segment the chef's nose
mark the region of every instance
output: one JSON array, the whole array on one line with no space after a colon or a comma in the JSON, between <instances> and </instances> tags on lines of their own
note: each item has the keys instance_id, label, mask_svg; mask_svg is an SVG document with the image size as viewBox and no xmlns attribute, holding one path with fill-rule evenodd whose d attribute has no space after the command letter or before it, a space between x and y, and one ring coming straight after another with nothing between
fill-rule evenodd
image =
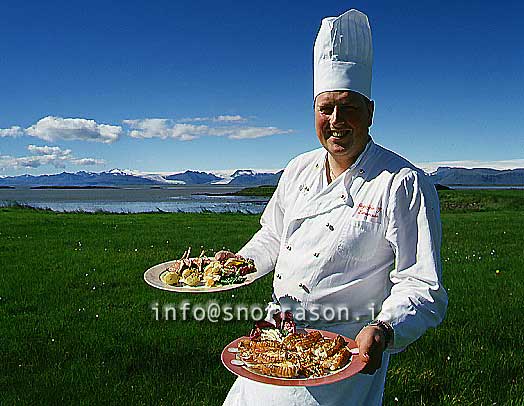
<instances>
[{"instance_id":1,"label":"chef's nose","mask_svg":"<svg viewBox=\"0 0 524 406\"><path fill-rule=\"evenodd\" d=\"M330 124L331 128L335 129L342 126L343 125L343 121L341 112L338 107L339 106L335 106L332 113L330 117Z\"/></svg>"}]
</instances>

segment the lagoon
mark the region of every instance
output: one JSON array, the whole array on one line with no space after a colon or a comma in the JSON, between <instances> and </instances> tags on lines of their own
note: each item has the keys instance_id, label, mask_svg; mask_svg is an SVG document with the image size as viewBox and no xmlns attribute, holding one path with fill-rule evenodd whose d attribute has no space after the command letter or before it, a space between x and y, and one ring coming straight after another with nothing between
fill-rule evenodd
<instances>
[{"instance_id":1,"label":"lagoon","mask_svg":"<svg viewBox=\"0 0 524 406\"><path fill-rule=\"evenodd\" d=\"M207 211L214 212L262 213L269 199L268 197L235 196L230 194L243 189L243 187L224 185L194 185L146 186L140 185L122 188L57 189L53 188L43 189L33 189L25 187L10 189L0 189L0 206L19 204L37 208L45 208L60 212L73 212L77 211L94 212L100 211L116 213L165 212L183 212L194 213Z\"/></svg>"}]
</instances>

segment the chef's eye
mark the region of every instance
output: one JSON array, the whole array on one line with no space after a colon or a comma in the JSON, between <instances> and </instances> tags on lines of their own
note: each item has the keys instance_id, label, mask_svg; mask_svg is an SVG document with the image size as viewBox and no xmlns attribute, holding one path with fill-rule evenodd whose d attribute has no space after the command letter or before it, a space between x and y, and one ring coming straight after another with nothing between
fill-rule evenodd
<instances>
[{"instance_id":1,"label":"chef's eye","mask_svg":"<svg viewBox=\"0 0 524 406\"><path fill-rule=\"evenodd\" d=\"M327 115L331 115L333 112L334 108L332 107L323 106L318 108L321 114Z\"/></svg>"}]
</instances>

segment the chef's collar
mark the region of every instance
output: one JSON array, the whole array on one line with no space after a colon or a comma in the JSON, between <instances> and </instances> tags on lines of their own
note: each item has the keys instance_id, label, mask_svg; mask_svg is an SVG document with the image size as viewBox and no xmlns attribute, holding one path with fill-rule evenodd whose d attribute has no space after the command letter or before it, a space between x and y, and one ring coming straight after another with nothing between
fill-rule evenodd
<instances>
[{"instance_id":1,"label":"chef's collar","mask_svg":"<svg viewBox=\"0 0 524 406\"><path fill-rule=\"evenodd\" d=\"M374 143L370 135L370 137L364 149L353 164L334 180L333 179L332 183L336 181L337 179L342 178L346 178L354 173L357 168L360 174L364 174L365 170L362 167L365 162L365 157L367 157ZM321 156L322 162L318 162L316 166L321 168L324 174L326 170L326 164L328 156L328 151L324 151L326 152Z\"/></svg>"}]
</instances>

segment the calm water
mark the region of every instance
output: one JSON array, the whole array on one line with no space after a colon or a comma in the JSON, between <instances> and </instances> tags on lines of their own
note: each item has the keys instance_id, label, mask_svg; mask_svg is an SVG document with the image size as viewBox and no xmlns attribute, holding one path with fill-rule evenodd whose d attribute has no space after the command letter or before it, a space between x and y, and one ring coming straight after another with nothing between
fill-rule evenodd
<instances>
[{"instance_id":1,"label":"calm water","mask_svg":"<svg viewBox=\"0 0 524 406\"><path fill-rule=\"evenodd\" d=\"M511 189L524 190L524 186L520 185L508 186L473 186L461 185L459 186L451 186L452 189L463 190L506 190Z\"/></svg>"},{"instance_id":2,"label":"calm water","mask_svg":"<svg viewBox=\"0 0 524 406\"><path fill-rule=\"evenodd\" d=\"M223 194L237 191L243 188L224 185L202 186L190 186L178 185L155 188L141 186L116 189L32 189L28 188L0 189L0 206L10 205L16 202L33 207L51 209L55 211L84 211L88 212L103 211L121 213L154 212L158 211L173 212L200 212L204 211L225 212L261 213L267 204L268 198L262 197L227 196Z\"/></svg>"}]
</instances>

